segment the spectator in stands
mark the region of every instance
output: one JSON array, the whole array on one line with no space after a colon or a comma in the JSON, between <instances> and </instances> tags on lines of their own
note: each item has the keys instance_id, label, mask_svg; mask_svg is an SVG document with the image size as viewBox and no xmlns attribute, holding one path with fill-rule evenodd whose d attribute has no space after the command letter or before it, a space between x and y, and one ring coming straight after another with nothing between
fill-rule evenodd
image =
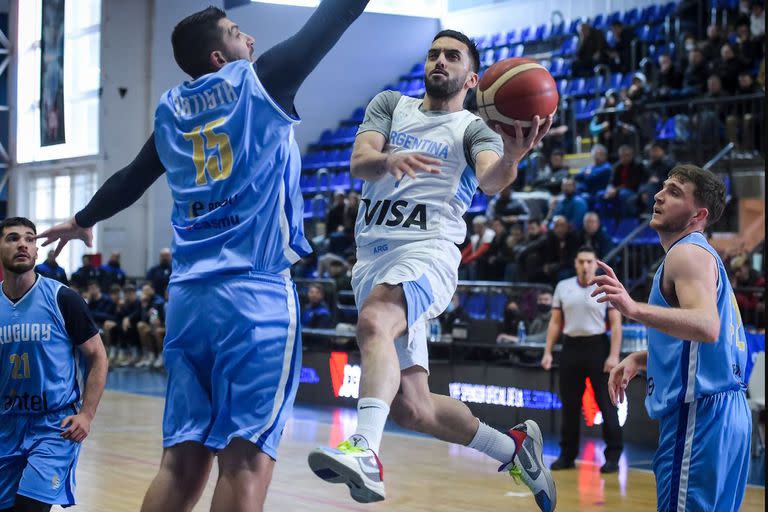
<instances>
[{"instance_id":1,"label":"spectator in stands","mask_svg":"<svg viewBox=\"0 0 768 512\"><path fill-rule=\"evenodd\" d=\"M720 98L726 96L726 93L723 89L722 84L722 80L718 74L711 74L707 79L707 86L705 96L708 98Z\"/></svg>"},{"instance_id":2,"label":"spectator in stands","mask_svg":"<svg viewBox=\"0 0 768 512\"><path fill-rule=\"evenodd\" d=\"M742 71L738 77L738 86L736 92L737 95L747 95L754 94L758 92L758 88L756 84L752 75L747 71Z\"/></svg>"},{"instance_id":3,"label":"spectator in stands","mask_svg":"<svg viewBox=\"0 0 768 512\"><path fill-rule=\"evenodd\" d=\"M125 272L121 269L120 262L121 253L114 251L111 254L107 264L101 266L101 279L100 284L103 291L109 291L113 285L118 285L120 288L125 285L126 279Z\"/></svg>"},{"instance_id":4,"label":"spectator in stands","mask_svg":"<svg viewBox=\"0 0 768 512\"><path fill-rule=\"evenodd\" d=\"M575 58L572 65L572 72L573 76L580 77L592 76L594 67L599 64L607 64L608 60L607 52L608 48L607 42L604 33L600 30L596 29L585 23L579 24L579 43Z\"/></svg>"},{"instance_id":5,"label":"spectator in stands","mask_svg":"<svg viewBox=\"0 0 768 512\"><path fill-rule=\"evenodd\" d=\"M347 196L347 200L346 207L344 211L344 232L350 236L354 236L354 231L360 203L360 197L358 193L354 191L350 191Z\"/></svg>"},{"instance_id":6,"label":"spectator in stands","mask_svg":"<svg viewBox=\"0 0 768 512\"><path fill-rule=\"evenodd\" d=\"M720 52L720 58L713 63L713 71L720 77L722 84L722 88L729 94L734 94L738 85L738 76L745 68L744 62L737 57L733 47L729 42L722 45Z\"/></svg>"},{"instance_id":7,"label":"spectator in stands","mask_svg":"<svg viewBox=\"0 0 768 512\"><path fill-rule=\"evenodd\" d=\"M580 241L580 246L591 247L595 252L598 258L604 258L615 246L612 238L601 225L600 218L598 214L594 212L589 212L584 216L583 225L583 229Z\"/></svg>"},{"instance_id":8,"label":"spectator in stands","mask_svg":"<svg viewBox=\"0 0 768 512\"><path fill-rule=\"evenodd\" d=\"M611 30L614 40L613 46L609 48L607 52L609 59L611 70L614 72L626 72L634 66L631 57L631 43L634 38L634 34L632 29L623 25L621 21L616 20L611 23Z\"/></svg>"},{"instance_id":9,"label":"spectator in stands","mask_svg":"<svg viewBox=\"0 0 768 512\"><path fill-rule=\"evenodd\" d=\"M603 112L599 111L592 119L589 126L590 133L592 137L596 138L598 143L607 149L606 158L614 153L618 146L625 143L631 135L630 130L626 129L625 125L632 121L624 111L625 105L621 98L621 93L613 89L609 89L605 94L605 101L602 109L615 109L617 112Z\"/></svg>"},{"instance_id":10,"label":"spectator in stands","mask_svg":"<svg viewBox=\"0 0 768 512\"><path fill-rule=\"evenodd\" d=\"M647 170L648 178L647 182L641 185L639 190L640 194L640 214L651 212L654 200L654 195L660 191L663 183L667 178L669 172L676 163L666 154L666 146L663 141L655 141L650 145L649 152L649 159L646 166Z\"/></svg>"},{"instance_id":11,"label":"spectator in stands","mask_svg":"<svg viewBox=\"0 0 768 512\"><path fill-rule=\"evenodd\" d=\"M695 48L688 53L688 64L684 73L683 84L685 93L695 95L700 94L705 91L708 74L707 65L701 50Z\"/></svg>"},{"instance_id":12,"label":"spectator in stands","mask_svg":"<svg viewBox=\"0 0 768 512\"><path fill-rule=\"evenodd\" d=\"M562 195L557 199L554 207L551 212L553 216L564 216L568 221L572 231L577 231L581 229L583 218L588 209L588 204L581 196L576 194L576 181L572 178L568 178L562 182Z\"/></svg>"},{"instance_id":13,"label":"spectator in stands","mask_svg":"<svg viewBox=\"0 0 768 512\"><path fill-rule=\"evenodd\" d=\"M637 212L637 195L640 185L646 181L646 172L643 164L635 160L635 151L630 145L624 145L619 148L619 161L614 165L612 174L611 183L603 195L604 200L614 202L615 207L614 211L625 217L635 216Z\"/></svg>"},{"instance_id":14,"label":"spectator in stands","mask_svg":"<svg viewBox=\"0 0 768 512\"><path fill-rule=\"evenodd\" d=\"M161 323L162 311L165 305L165 300L156 290L151 282L145 282L142 288L140 319L136 326L143 350L143 357L134 366L138 368L161 368L163 364L162 346L164 327Z\"/></svg>"},{"instance_id":15,"label":"spectator in stands","mask_svg":"<svg viewBox=\"0 0 768 512\"><path fill-rule=\"evenodd\" d=\"M344 211L346 207L345 200L345 195L343 191L335 191L333 198L333 203L328 212L326 223L326 233L328 236L339 231L343 231L344 227Z\"/></svg>"},{"instance_id":16,"label":"spectator in stands","mask_svg":"<svg viewBox=\"0 0 768 512\"><path fill-rule=\"evenodd\" d=\"M121 341L117 353L109 360L115 365L120 367L131 366L141 359L141 346L137 326L141 318L141 301L138 299L136 285L128 283L123 289L124 296L122 303L118 303L116 312L116 316L119 320L120 328L119 336Z\"/></svg>"},{"instance_id":17,"label":"spectator in stands","mask_svg":"<svg viewBox=\"0 0 768 512\"><path fill-rule=\"evenodd\" d=\"M762 295L744 288L765 288L766 279L751 267L748 257L741 255L735 257L731 260L730 265L733 277L731 279L735 297L745 324L750 323L756 326L758 313L764 317L765 306Z\"/></svg>"},{"instance_id":18,"label":"spectator in stands","mask_svg":"<svg viewBox=\"0 0 768 512\"><path fill-rule=\"evenodd\" d=\"M503 280L513 282L522 280L523 276L520 267L520 257L528 243L526 237L520 224L515 224L510 227L509 232L505 237L500 256L501 263L503 267L502 270ZM529 227L533 224L540 226L539 220L535 221L529 221Z\"/></svg>"},{"instance_id":19,"label":"spectator in stands","mask_svg":"<svg viewBox=\"0 0 768 512\"><path fill-rule=\"evenodd\" d=\"M461 266L460 270L463 275L462 279L478 280L479 270L478 264L490 248L495 235L494 231L487 226L487 217L480 215L472 219L472 227L473 233L470 238L470 242L463 249L461 255Z\"/></svg>"},{"instance_id":20,"label":"spectator in stands","mask_svg":"<svg viewBox=\"0 0 768 512\"><path fill-rule=\"evenodd\" d=\"M720 26L716 24L710 24L707 28L706 35L706 39L700 46L702 52L706 61L710 62L715 60L721 55L721 48L726 41L722 35L720 30Z\"/></svg>"},{"instance_id":21,"label":"spectator in stands","mask_svg":"<svg viewBox=\"0 0 768 512\"><path fill-rule=\"evenodd\" d=\"M592 147L591 154L594 163L589 166L582 168L575 177L578 184L577 189L581 192L586 192L592 195L606 188L610 182L612 171L612 167L608 160L608 150L603 144L596 144Z\"/></svg>"},{"instance_id":22,"label":"spectator in stands","mask_svg":"<svg viewBox=\"0 0 768 512\"><path fill-rule=\"evenodd\" d=\"M542 345L546 340L545 336L551 317L551 313L553 297L552 293L548 290L540 290L537 297L536 311L536 315L528 327L527 332L529 341L534 341L533 337L536 336L541 339ZM536 335L544 335L540 337Z\"/></svg>"},{"instance_id":23,"label":"spectator in stands","mask_svg":"<svg viewBox=\"0 0 768 512\"><path fill-rule=\"evenodd\" d=\"M536 176L532 185L533 189L540 189L547 190L551 193L555 193L561 189L561 182L569 175L569 169L564 160L565 153L562 149L556 148L551 151L548 164L541 168Z\"/></svg>"},{"instance_id":24,"label":"spectator in stands","mask_svg":"<svg viewBox=\"0 0 768 512\"><path fill-rule=\"evenodd\" d=\"M91 281L96 281L97 283L101 281L101 270L91 265L91 257L86 254L82 256L82 265L76 272L72 274L71 279L72 284L82 292L87 291L88 285Z\"/></svg>"},{"instance_id":25,"label":"spectator in stands","mask_svg":"<svg viewBox=\"0 0 768 512\"><path fill-rule=\"evenodd\" d=\"M328 262L328 277L334 281L337 291L348 290L352 290L351 279L348 272L349 266L344 261L337 259L333 259Z\"/></svg>"},{"instance_id":26,"label":"spectator in stands","mask_svg":"<svg viewBox=\"0 0 768 512\"><path fill-rule=\"evenodd\" d=\"M656 94L659 99L667 99L673 95L673 91L679 91L683 86L683 75L674 64L669 54L663 53L658 58L658 64L659 66L655 84Z\"/></svg>"},{"instance_id":27,"label":"spectator in stands","mask_svg":"<svg viewBox=\"0 0 768 512\"><path fill-rule=\"evenodd\" d=\"M514 196L511 185L502 190L489 206L487 214L489 218L498 219L507 227L514 223L521 222L528 219L530 212L525 202Z\"/></svg>"},{"instance_id":28,"label":"spectator in stands","mask_svg":"<svg viewBox=\"0 0 768 512\"><path fill-rule=\"evenodd\" d=\"M154 294L155 292L162 297L168 285L172 269L171 262L171 251L167 248L160 249L159 258L159 263L148 270L146 274L146 280L151 282Z\"/></svg>"},{"instance_id":29,"label":"spectator in stands","mask_svg":"<svg viewBox=\"0 0 768 512\"><path fill-rule=\"evenodd\" d=\"M479 279L484 280L499 281L504 279L504 272L506 261L504 257L505 253L507 236L508 237L506 225L498 218L493 218L490 223L491 228L495 234L488 251L483 259L484 263L479 270Z\"/></svg>"},{"instance_id":30,"label":"spectator in stands","mask_svg":"<svg viewBox=\"0 0 768 512\"><path fill-rule=\"evenodd\" d=\"M450 334L455 324L468 324L470 320L468 313L464 309L461 303L459 294L455 292L452 298L443 314L440 315L439 319L443 330Z\"/></svg>"},{"instance_id":31,"label":"spectator in stands","mask_svg":"<svg viewBox=\"0 0 768 512\"><path fill-rule=\"evenodd\" d=\"M104 322L108 320L116 321L116 304L107 296L103 294L98 281L92 280L87 284L88 305L91 315L100 330L104 330Z\"/></svg>"},{"instance_id":32,"label":"spectator in stands","mask_svg":"<svg viewBox=\"0 0 768 512\"><path fill-rule=\"evenodd\" d=\"M329 308L325 301L325 295L322 286L315 284L311 284L308 289L307 296L307 302L303 308L301 321L303 327L328 329L333 327L333 319Z\"/></svg>"},{"instance_id":33,"label":"spectator in stands","mask_svg":"<svg viewBox=\"0 0 768 512\"><path fill-rule=\"evenodd\" d=\"M751 5L750 26L750 30L753 37L758 38L765 36L765 16L763 0L753 0Z\"/></svg>"},{"instance_id":34,"label":"spectator in stands","mask_svg":"<svg viewBox=\"0 0 768 512\"><path fill-rule=\"evenodd\" d=\"M513 299L509 299L504 309L502 329L500 334L497 335L496 343L515 343L519 342L518 332L520 321L524 322L524 319L517 302Z\"/></svg>"},{"instance_id":35,"label":"spectator in stands","mask_svg":"<svg viewBox=\"0 0 768 512\"><path fill-rule=\"evenodd\" d=\"M553 228L534 245L530 246L523 257L525 262L525 272L531 282L542 282L554 285L560 280L569 277L573 274L573 262L578 246L578 236L571 232L567 219L562 216L554 216L553 221Z\"/></svg>"},{"instance_id":36,"label":"spectator in stands","mask_svg":"<svg viewBox=\"0 0 768 512\"><path fill-rule=\"evenodd\" d=\"M102 339L108 354L108 361L112 364L117 354L117 349L120 339L120 310L123 303L121 286L117 284L113 284L110 288L108 294L109 298L115 306L114 317L104 321L103 328Z\"/></svg>"},{"instance_id":37,"label":"spectator in stands","mask_svg":"<svg viewBox=\"0 0 768 512\"><path fill-rule=\"evenodd\" d=\"M742 57L747 65L751 69L763 56L763 45L761 41L752 37L750 30L748 21L742 21L736 28L736 38L735 49L738 55Z\"/></svg>"},{"instance_id":38,"label":"spectator in stands","mask_svg":"<svg viewBox=\"0 0 768 512\"><path fill-rule=\"evenodd\" d=\"M621 314L608 303L599 303L590 295L597 286L588 284L594 278L597 268L597 257L590 247L581 247L572 261L576 271L576 277L559 281L554 292L551 320L547 330L546 343L541 365L546 371L552 368L552 349L562 332L563 346L560 358L560 394L562 403L561 450L559 457L551 466L551 470L572 469L579 450L579 439L581 411L586 377L590 379L594 392L594 396L603 415L603 435L606 445L604 453L606 462L600 469L602 473L612 473L618 471L618 461L623 449L622 434L616 407L611 404L608 394L608 374L619 362L622 335ZM610 341L607 334L606 319L610 322Z\"/></svg>"},{"instance_id":39,"label":"spectator in stands","mask_svg":"<svg viewBox=\"0 0 768 512\"><path fill-rule=\"evenodd\" d=\"M55 257L55 250L50 250L45 261L35 267L35 271L42 276L58 281L67 286L70 284L65 270L57 264Z\"/></svg>"}]
</instances>

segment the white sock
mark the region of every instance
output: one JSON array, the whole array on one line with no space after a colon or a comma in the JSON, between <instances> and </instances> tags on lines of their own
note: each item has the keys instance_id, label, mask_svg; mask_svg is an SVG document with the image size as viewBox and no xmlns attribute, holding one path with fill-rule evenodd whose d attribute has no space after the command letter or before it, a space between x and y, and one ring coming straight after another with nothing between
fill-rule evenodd
<instances>
[{"instance_id":1,"label":"white sock","mask_svg":"<svg viewBox=\"0 0 768 512\"><path fill-rule=\"evenodd\" d=\"M513 460L516 450L516 443L510 436L506 435L478 420L479 426L476 434L468 446L489 456L504 464L506 464Z\"/></svg>"},{"instance_id":2,"label":"white sock","mask_svg":"<svg viewBox=\"0 0 768 512\"><path fill-rule=\"evenodd\" d=\"M368 447L378 454L385 424L390 408L385 402L376 398L360 398L357 405L358 415L358 422L355 435L361 436L367 441Z\"/></svg>"}]
</instances>

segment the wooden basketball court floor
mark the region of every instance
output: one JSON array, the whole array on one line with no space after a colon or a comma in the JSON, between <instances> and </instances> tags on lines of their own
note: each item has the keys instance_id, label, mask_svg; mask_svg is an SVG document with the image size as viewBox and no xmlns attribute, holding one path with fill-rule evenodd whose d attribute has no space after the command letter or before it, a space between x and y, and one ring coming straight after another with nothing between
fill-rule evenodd
<instances>
[{"instance_id":1,"label":"wooden basketball court floor","mask_svg":"<svg viewBox=\"0 0 768 512\"><path fill-rule=\"evenodd\" d=\"M496 472L497 464L484 456L464 447L444 443L420 436L388 431L383 438L382 451L388 499L380 504L362 505L351 500L346 486L326 484L313 475L306 464L307 453L315 446L321 444L335 445L355 430L354 410L299 407L286 427L265 510L282 512L371 511L428 512L537 511L531 493L524 487L515 485L510 477ZM106 391L89 437L83 447L78 468L78 506L71 510L86 512L133 512L139 510L143 495L156 471L161 453L162 398L118 391ZM555 473L559 511L655 511L655 491L653 475L649 471L630 469L624 456L618 474L604 476L598 473L602 450L598 442L588 441L582 451L583 459L575 469ZM749 486L741 511L765 511L765 487ZM216 475L215 468L205 492L195 511L208 511ZM557 450L554 440L548 439L545 457L546 464L551 463Z\"/></svg>"}]
</instances>

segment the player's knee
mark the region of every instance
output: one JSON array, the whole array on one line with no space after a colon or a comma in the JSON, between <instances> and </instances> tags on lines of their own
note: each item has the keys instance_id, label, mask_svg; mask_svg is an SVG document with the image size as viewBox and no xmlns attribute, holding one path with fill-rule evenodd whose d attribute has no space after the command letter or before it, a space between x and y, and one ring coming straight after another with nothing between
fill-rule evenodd
<instances>
[{"instance_id":1,"label":"player's knee","mask_svg":"<svg viewBox=\"0 0 768 512\"><path fill-rule=\"evenodd\" d=\"M208 469L212 461L212 456L208 450L201 446L197 450L190 447L178 448L180 445L171 448L164 454L161 464L161 471L168 473L175 482L180 486L191 489L206 484L208 477Z\"/></svg>"},{"instance_id":2,"label":"player's knee","mask_svg":"<svg viewBox=\"0 0 768 512\"><path fill-rule=\"evenodd\" d=\"M358 318L357 329L358 340L361 340L364 344L367 340L374 339L378 339L387 335L387 329L384 322L386 316L378 313L375 308L369 307L363 309L360 313Z\"/></svg>"}]
</instances>

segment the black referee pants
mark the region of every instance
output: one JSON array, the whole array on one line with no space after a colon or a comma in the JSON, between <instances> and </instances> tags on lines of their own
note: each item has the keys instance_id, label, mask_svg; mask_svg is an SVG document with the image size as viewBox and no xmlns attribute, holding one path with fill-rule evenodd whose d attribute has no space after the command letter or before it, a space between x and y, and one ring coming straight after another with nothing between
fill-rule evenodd
<instances>
[{"instance_id":1,"label":"black referee pants","mask_svg":"<svg viewBox=\"0 0 768 512\"><path fill-rule=\"evenodd\" d=\"M604 363L610 352L610 344L607 334L588 337L579 337L575 338L564 336L563 345L560 361L560 392L562 404L561 447L561 458L574 461L578 455L581 420L582 399L585 389L585 379L589 377L593 387L597 404L603 416L603 437L607 445L604 452L606 461L617 462L623 449L622 432L618 418L617 408L611 403L608 390L608 374L603 372Z\"/></svg>"}]
</instances>

